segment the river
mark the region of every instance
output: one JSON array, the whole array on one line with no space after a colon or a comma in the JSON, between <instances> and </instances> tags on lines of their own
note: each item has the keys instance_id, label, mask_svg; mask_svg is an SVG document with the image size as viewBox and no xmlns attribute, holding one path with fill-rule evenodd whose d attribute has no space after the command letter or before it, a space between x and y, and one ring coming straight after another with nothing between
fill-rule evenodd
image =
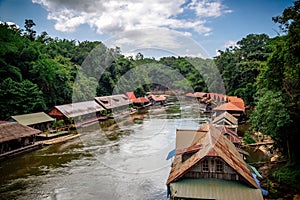
<instances>
[{"instance_id":1,"label":"river","mask_svg":"<svg viewBox=\"0 0 300 200\"><path fill-rule=\"evenodd\" d=\"M166 182L170 169L172 159L166 160L168 153L175 148L175 137L176 129L195 129L206 120L206 116L200 116L198 104L183 99L175 96L168 96L168 102L166 106L154 106L144 113L128 116L112 121L97 123L78 129L80 137L76 139L46 147L0 163L0 199L43 199L47 200L54 199L62 200L75 199L103 199L107 200L120 199L151 199L155 200L166 199Z\"/></svg>"}]
</instances>

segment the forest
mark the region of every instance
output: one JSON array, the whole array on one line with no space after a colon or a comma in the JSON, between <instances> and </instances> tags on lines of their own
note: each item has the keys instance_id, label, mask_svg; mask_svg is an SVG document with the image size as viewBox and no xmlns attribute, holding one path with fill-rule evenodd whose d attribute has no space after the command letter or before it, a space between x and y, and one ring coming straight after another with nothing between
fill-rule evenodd
<instances>
[{"instance_id":1,"label":"forest","mask_svg":"<svg viewBox=\"0 0 300 200\"><path fill-rule=\"evenodd\" d=\"M1 120L5 120L8 116L43 111L47 111L55 105L87 100L91 99L95 96L109 95L115 93L134 90L137 96L141 96L150 90L158 90L173 89L189 92L195 91L208 92L217 91L217 78L212 66L217 66L227 94L242 97L250 110L248 122L250 126L249 131L258 131L273 138L277 147L291 164L287 167L289 170L276 173L289 180L300 180L300 172L295 170L299 165L300 157L297 148L300 137L299 132L300 115L299 90L300 60L300 0L294 2L293 6L286 8L280 16L275 16L271 19L277 24L280 30L277 36L272 38L265 34L249 34L237 42L237 46L233 46L219 52L218 56L211 59L207 59L191 57L164 57L158 60L154 58L145 58L140 52L134 57L127 57L122 54L121 49L117 47L113 49L107 48L101 41L81 41L52 38L45 32L38 35L34 29L35 23L31 19L26 19L24 29L4 23L0 24L0 113ZM159 71L167 65L171 70Z\"/></svg>"}]
</instances>

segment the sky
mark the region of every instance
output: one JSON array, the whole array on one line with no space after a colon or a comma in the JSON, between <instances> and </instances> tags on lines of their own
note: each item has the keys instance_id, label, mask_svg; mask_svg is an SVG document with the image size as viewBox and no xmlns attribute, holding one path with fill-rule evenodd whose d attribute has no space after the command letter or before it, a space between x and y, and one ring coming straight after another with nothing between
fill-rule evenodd
<instances>
[{"instance_id":1,"label":"sky","mask_svg":"<svg viewBox=\"0 0 300 200\"><path fill-rule=\"evenodd\" d=\"M279 26L272 21L272 17L281 15L284 9L293 5L293 0L150 0L37 0L0 0L0 22L13 22L23 28L25 19L32 19L36 25L34 29L39 34L44 31L54 38L84 41L101 41L109 47L113 48L117 46L121 48L121 52L126 55L134 55L139 52L147 57L178 56L188 56L213 57L217 55L217 51L237 44L235 43L250 34L266 34L274 38L280 32Z\"/></svg>"}]
</instances>

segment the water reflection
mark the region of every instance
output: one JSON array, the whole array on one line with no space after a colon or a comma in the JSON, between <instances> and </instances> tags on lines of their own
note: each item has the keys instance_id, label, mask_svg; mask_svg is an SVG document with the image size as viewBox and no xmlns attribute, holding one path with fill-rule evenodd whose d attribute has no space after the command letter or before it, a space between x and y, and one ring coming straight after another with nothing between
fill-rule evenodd
<instances>
[{"instance_id":1,"label":"water reflection","mask_svg":"<svg viewBox=\"0 0 300 200\"><path fill-rule=\"evenodd\" d=\"M78 130L82 135L80 138L61 144L54 145L1 163L0 178L0 199L7 199L166 199L166 189L165 184L170 168L171 160L165 160L168 153L175 148L175 130L179 128L192 129L198 128L200 123L205 120L205 116L200 116L198 104L184 101L175 97L170 96L168 105L164 107L151 107L149 111L125 117L121 119L110 120L84 127Z\"/></svg>"}]
</instances>

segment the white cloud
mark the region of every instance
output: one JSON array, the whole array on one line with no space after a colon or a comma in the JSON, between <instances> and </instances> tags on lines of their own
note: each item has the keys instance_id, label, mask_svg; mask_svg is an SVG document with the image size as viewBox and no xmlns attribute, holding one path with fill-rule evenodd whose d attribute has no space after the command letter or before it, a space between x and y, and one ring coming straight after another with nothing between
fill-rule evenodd
<instances>
[{"instance_id":1,"label":"white cloud","mask_svg":"<svg viewBox=\"0 0 300 200\"><path fill-rule=\"evenodd\" d=\"M32 0L33 3L37 3L43 6L48 12L48 20L55 20L55 29L64 32L74 32L80 25L87 24L99 34L116 35L123 35L123 38L117 37L113 44L121 47L122 53L124 46L137 48L138 47L148 47L163 48L167 47L171 50L182 48L182 44L178 40L178 34L186 37L190 37L195 33L202 36L207 36L211 34L213 30L208 24L207 19L219 17L226 13L231 12L230 10L226 10L221 0L172 0L170 1L162 0L73 0ZM182 50L182 55L199 55L199 53L192 50L188 52Z\"/></svg>"},{"instance_id":2,"label":"white cloud","mask_svg":"<svg viewBox=\"0 0 300 200\"><path fill-rule=\"evenodd\" d=\"M226 9L225 8L221 2L220 0L192 0L191 4L188 6L196 12L197 16L202 17L218 17L222 15L224 13L229 13L233 11Z\"/></svg>"},{"instance_id":3,"label":"white cloud","mask_svg":"<svg viewBox=\"0 0 300 200\"><path fill-rule=\"evenodd\" d=\"M202 57L206 58L208 55L201 45L194 41L191 37L187 36L183 33L165 28L154 28L150 29L140 29L128 31L123 32L115 35L115 36L104 42L106 46L113 48L117 46L121 48L122 53L126 55L134 55L139 52L146 52L149 57L161 57L161 55L184 56L186 55Z\"/></svg>"},{"instance_id":4,"label":"white cloud","mask_svg":"<svg viewBox=\"0 0 300 200\"><path fill-rule=\"evenodd\" d=\"M237 41L229 40L228 42L227 40L223 46L223 48L227 48L237 46Z\"/></svg>"},{"instance_id":5,"label":"white cloud","mask_svg":"<svg viewBox=\"0 0 300 200\"><path fill-rule=\"evenodd\" d=\"M216 50L216 56L219 56L220 54L219 50L226 49L226 48L238 46L237 43L237 41L229 40L230 41L226 41L223 46L219 49Z\"/></svg>"},{"instance_id":6,"label":"white cloud","mask_svg":"<svg viewBox=\"0 0 300 200\"><path fill-rule=\"evenodd\" d=\"M20 29L19 25L18 25L13 22L4 22L0 21L0 24L5 24L9 26L11 28L13 28Z\"/></svg>"},{"instance_id":7,"label":"white cloud","mask_svg":"<svg viewBox=\"0 0 300 200\"><path fill-rule=\"evenodd\" d=\"M107 33L109 34L123 31L127 31L136 29L151 28L157 28L166 27L170 29L185 29L196 32L201 35L209 35L211 28L207 26L205 18L210 17L218 17L227 12L221 2L217 0L194 0L190 1L186 0L174 0L170 1L160 0L153 0L149 1L145 0L74 0L70 1L62 0L32 0L32 2L40 4L48 10L48 19L56 22L55 27L57 30L65 32L72 32L76 30L76 28L82 24L89 24L90 27L95 28L99 34ZM181 13L190 12L195 16L188 19L183 19L178 17Z\"/></svg>"}]
</instances>

